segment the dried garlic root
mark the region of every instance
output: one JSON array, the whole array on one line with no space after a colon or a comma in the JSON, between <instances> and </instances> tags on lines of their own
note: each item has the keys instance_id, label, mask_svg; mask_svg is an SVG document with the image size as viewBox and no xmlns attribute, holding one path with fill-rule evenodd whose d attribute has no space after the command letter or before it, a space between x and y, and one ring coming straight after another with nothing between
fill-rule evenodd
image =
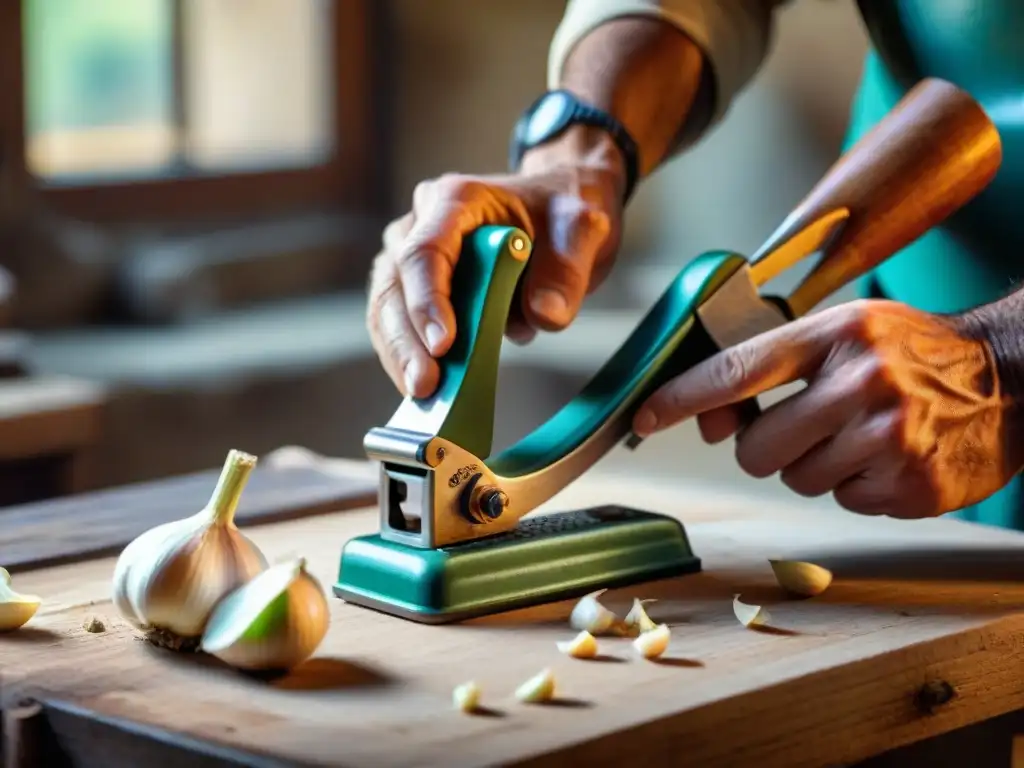
<instances>
[{"instance_id":1,"label":"dried garlic root","mask_svg":"<svg viewBox=\"0 0 1024 768\"><path fill-rule=\"evenodd\" d=\"M830 586L833 576L829 570L809 562L774 560L769 560L779 585L784 589L792 594L804 597L811 597L821 594Z\"/></svg>"},{"instance_id":2,"label":"dried garlic root","mask_svg":"<svg viewBox=\"0 0 1024 768\"><path fill-rule=\"evenodd\" d=\"M632 633L645 633L653 630L658 626L647 614L643 606L645 603L654 602L654 600L641 600L635 598L631 609L624 619L624 625L626 629Z\"/></svg>"},{"instance_id":3,"label":"dried garlic root","mask_svg":"<svg viewBox=\"0 0 1024 768\"><path fill-rule=\"evenodd\" d=\"M670 639L670 630L666 624L656 625L653 629L642 632L632 643L635 650L646 659L654 659L659 657L667 650Z\"/></svg>"},{"instance_id":4,"label":"dried garlic root","mask_svg":"<svg viewBox=\"0 0 1024 768\"><path fill-rule=\"evenodd\" d=\"M559 651L575 658L584 659L591 659L596 657L598 652L598 647L596 639L587 630L582 630L573 640L565 642L557 642L556 645Z\"/></svg>"},{"instance_id":5,"label":"dried garlic root","mask_svg":"<svg viewBox=\"0 0 1024 768\"><path fill-rule=\"evenodd\" d=\"M465 713L471 713L477 710L481 695L481 689L475 681L470 681L457 686L453 691L453 702L456 708Z\"/></svg>"},{"instance_id":6,"label":"dried garlic root","mask_svg":"<svg viewBox=\"0 0 1024 768\"><path fill-rule=\"evenodd\" d=\"M38 596L21 594L11 588L11 576L6 569L0 567L0 633L19 629L34 616L41 604L41 600Z\"/></svg>"},{"instance_id":7,"label":"dried garlic root","mask_svg":"<svg viewBox=\"0 0 1024 768\"><path fill-rule=\"evenodd\" d=\"M733 606L734 613L736 617L744 626L749 628L762 626L768 623L771 619L769 612L761 606L747 604L740 601L740 595L734 595Z\"/></svg>"},{"instance_id":8,"label":"dried garlic root","mask_svg":"<svg viewBox=\"0 0 1024 768\"><path fill-rule=\"evenodd\" d=\"M550 668L546 668L539 673L522 684L515 690L515 697L520 701L526 703L538 703L548 701L554 697L555 689L555 682L553 674Z\"/></svg>"},{"instance_id":9,"label":"dried garlic root","mask_svg":"<svg viewBox=\"0 0 1024 768\"><path fill-rule=\"evenodd\" d=\"M573 629L590 632L594 636L619 631L622 627L622 622L614 613L601 604L598 598L608 590L602 589L584 596L574 607L569 618L570 625Z\"/></svg>"}]
</instances>

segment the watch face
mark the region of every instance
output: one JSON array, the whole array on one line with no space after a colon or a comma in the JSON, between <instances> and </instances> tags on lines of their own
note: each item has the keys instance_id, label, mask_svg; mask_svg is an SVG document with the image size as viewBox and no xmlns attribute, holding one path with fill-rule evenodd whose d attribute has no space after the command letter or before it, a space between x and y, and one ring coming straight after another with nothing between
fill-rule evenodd
<instances>
[{"instance_id":1,"label":"watch face","mask_svg":"<svg viewBox=\"0 0 1024 768\"><path fill-rule=\"evenodd\" d=\"M544 140L562 128L564 123L572 108L572 102L566 94L556 92L548 95L530 117L526 129L524 139L527 146L533 145Z\"/></svg>"}]
</instances>

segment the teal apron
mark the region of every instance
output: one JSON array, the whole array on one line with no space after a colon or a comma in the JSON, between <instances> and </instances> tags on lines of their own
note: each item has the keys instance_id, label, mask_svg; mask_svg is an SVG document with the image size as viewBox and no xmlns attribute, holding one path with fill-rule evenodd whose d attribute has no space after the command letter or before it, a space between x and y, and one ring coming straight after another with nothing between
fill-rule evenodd
<instances>
[{"instance_id":1,"label":"teal apron","mask_svg":"<svg viewBox=\"0 0 1024 768\"><path fill-rule=\"evenodd\" d=\"M932 76L948 80L970 92L983 106L999 128L1003 146L1003 166L988 189L939 228L934 229L881 266L859 285L863 296L890 298L929 312L954 313L998 299L1010 292L1024 276L1024 0L859 0L859 5L873 44L852 110L846 146L854 142L892 109L917 79ZM977 505L955 512L951 516L996 526L1024 529L1024 490L1018 475L1005 489Z\"/></svg>"}]
</instances>

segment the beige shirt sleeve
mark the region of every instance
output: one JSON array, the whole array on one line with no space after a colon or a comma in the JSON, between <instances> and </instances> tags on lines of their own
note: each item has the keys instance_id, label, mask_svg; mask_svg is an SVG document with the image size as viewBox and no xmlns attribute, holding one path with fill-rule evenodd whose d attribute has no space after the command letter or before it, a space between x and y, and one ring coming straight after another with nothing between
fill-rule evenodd
<instances>
[{"instance_id":1,"label":"beige shirt sleeve","mask_svg":"<svg viewBox=\"0 0 1024 768\"><path fill-rule=\"evenodd\" d=\"M661 18L677 27L701 48L710 64L715 84L715 100L711 125L721 119L735 97L755 74L767 55L773 30L774 15L777 8L790 0L568 0L565 13L551 43L548 64L548 87L552 89L560 87L562 69L574 46L597 27L617 18L643 16ZM699 137L690 134L685 143L690 143Z\"/></svg>"}]
</instances>

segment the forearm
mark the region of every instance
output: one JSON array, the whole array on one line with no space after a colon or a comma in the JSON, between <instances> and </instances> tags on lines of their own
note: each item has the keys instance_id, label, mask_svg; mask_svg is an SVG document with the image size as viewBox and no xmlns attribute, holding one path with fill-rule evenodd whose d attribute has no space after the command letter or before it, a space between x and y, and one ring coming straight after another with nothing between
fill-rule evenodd
<instances>
[{"instance_id":1,"label":"forearm","mask_svg":"<svg viewBox=\"0 0 1024 768\"><path fill-rule=\"evenodd\" d=\"M992 350L999 379L999 389L1002 395L1014 402L1024 418L1024 286L1001 300L969 311L960 316L960 320L970 336L984 340Z\"/></svg>"},{"instance_id":2,"label":"forearm","mask_svg":"<svg viewBox=\"0 0 1024 768\"><path fill-rule=\"evenodd\" d=\"M674 152L696 141L724 113L735 96L757 70L767 53L775 8L787 0L571 0L552 42L549 57L548 88L565 88L615 115L625 125L639 146L640 176L646 176ZM597 131L576 128L553 146L538 148L523 167L560 160L570 161L581 155L586 162L608 163L614 153L609 140Z\"/></svg>"}]
</instances>

